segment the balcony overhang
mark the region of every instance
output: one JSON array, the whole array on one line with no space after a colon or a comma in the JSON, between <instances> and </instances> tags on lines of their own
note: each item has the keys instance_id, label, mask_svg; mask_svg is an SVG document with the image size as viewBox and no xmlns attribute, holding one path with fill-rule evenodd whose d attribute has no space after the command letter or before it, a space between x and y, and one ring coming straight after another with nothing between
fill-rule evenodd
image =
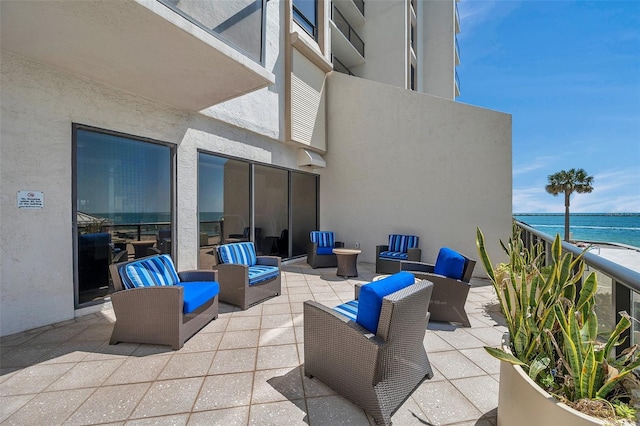
<instances>
[{"instance_id":1,"label":"balcony overhang","mask_svg":"<svg viewBox=\"0 0 640 426\"><path fill-rule=\"evenodd\" d=\"M330 21L331 37L331 49L333 54L348 68L350 68L365 63L365 59L357 50L334 23L333 21Z\"/></svg>"},{"instance_id":2,"label":"balcony overhang","mask_svg":"<svg viewBox=\"0 0 640 426\"><path fill-rule=\"evenodd\" d=\"M326 168L326 162L323 157L319 154L313 151L301 148L302 149L298 149L298 166L308 166L312 168Z\"/></svg>"},{"instance_id":3,"label":"balcony overhang","mask_svg":"<svg viewBox=\"0 0 640 426\"><path fill-rule=\"evenodd\" d=\"M275 82L275 76L258 64L206 31L154 0L33 1L1 0L0 5L1 48L20 55L140 96L186 110L199 111L219 103L265 87Z\"/></svg>"}]
</instances>

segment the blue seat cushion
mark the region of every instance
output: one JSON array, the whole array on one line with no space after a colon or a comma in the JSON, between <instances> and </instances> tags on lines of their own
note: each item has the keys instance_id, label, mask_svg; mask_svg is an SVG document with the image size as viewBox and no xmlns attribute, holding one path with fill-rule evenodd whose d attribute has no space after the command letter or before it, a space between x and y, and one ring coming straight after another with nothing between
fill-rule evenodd
<instances>
[{"instance_id":1,"label":"blue seat cushion","mask_svg":"<svg viewBox=\"0 0 640 426\"><path fill-rule=\"evenodd\" d=\"M256 264L257 260L255 248L253 242L239 242L237 243L226 244L218 247L218 252L221 262L227 264L241 264L249 266L252 266Z\"/></svg>"},{"instance_id":2,"label":"blue seat cushion","mask_svg":"<svg viewBox=\"0 0 640 426\"><path fill-rule=\"evenodd\" d=\"M334 237L334 233L330 231L311 231L310 236L311 242L316 243L320 247L328 247L333 248L335 243Z\"/></svg>"},{"instance_id":3,"label":"blue seat cushion","mask_svg":"<svg viewBox=\"0 0 640 426\"><path fill-rule=\"evenodd\" d=\"M186 314L190 313L196 310L205 303L219 294L219 283L214 281L194 281L192 282L181 282L177 285L184 287L183 296L184 303L183 306L183 313Z\"/></svg>"},{"instance_id":4,"label":"blue seat cushion","mask_svg":"<svg viewBox=\"0 0 640 426\"><path fill-rule=\"evenodd\" d=\"M262 265L249 266L248 270L249 286L277 277L279 274L279 268L277 267Z\"/></svg>"},{"instance_id":5,"label":"blue seat cushion","mask_svg":"<svg viewBox=\"0 0 640 426\"><path fill-rule=\"evenodd\" d=\"M419 241L419 237L411 235L391 234L389 237L389 243L388 250L394 252L401 252L406 253L408 250L408 248L417 248Z\"/></svg>"},{"instance_id":6,"label":"blue seat cushion","mask_svg":"<svg viewBox=\"0 0 640 426\"><path fill-rule=\"evenodd\" d=\"M333 247L318 247L316 253L319 255L326 255L333 254Z\"/></svg>"},{"instance_id":7,"label":"blue seat cushion","mask_svg":"<svg viewBox=\"0 0 640 426\"><path fill-rule=\"evenodd\" d=\"M165 254L163 255L149 257L129 263L119 270L123 285L128 289L139 287L174 285L180 281L170 256Z\"/></svg>"},{"instance_id":8,"label":"blue seat cushion","mask_svg":"<svg viewBox=\"0 0 640 426\"><path fill-rule=\"evenodd\" d=\"M384 251L380 253L379 257L382 258L396 260L407 260L409 255L405 252Z\"/></svg>"},{"instance_id":9,"label":"blue seat cushion","mask_svg":"<svg viewBox=\"0 0 640 426\"><path fill-rule=\"evenodd\" d=\"M458 280L462 278L465 264L465 259L462 255L451 249L446 247L440 249L434 268L434 273Z\"/></svg>"},{"instance_id":10,"label":"blue seat cushion","mask_svg":"<svg viewBox=\"0 0 640 426\"><path fill-rule=\"evenodd\" d=\"M358 300L353 300L340 305L333 308L332 309L337 312L347 317L351 320L356 321L357 314L358 310L359 302Z\"/></svg>"},{"instance_id":11,"label":"blue seat cushion","mask_svg":"<svg viewBox=\"0 0 640 426\"><path fill-rule=\"evenodd\" d=\"M402 271L380 280L362 286L360 290L358 307L356 321L366 329L373 333L377 332L378 323L383 299L386 296L413 284L415 281L414 275L406 271Z\"/></svg>"}]
</instances>

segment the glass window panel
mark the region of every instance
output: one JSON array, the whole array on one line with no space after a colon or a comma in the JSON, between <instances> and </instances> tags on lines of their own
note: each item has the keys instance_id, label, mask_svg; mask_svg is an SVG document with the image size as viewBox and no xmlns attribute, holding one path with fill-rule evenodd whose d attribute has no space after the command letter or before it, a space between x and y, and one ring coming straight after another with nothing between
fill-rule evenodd
<instances>
[{"instance_id":1,"label":"glass window panel","mask_svg":"<svg viewBox=\"0 0 640 426\"><path fill-rule=\"evenodd\" d=\"M292 194L291 199L292 209L292 257L306 254L310 231L317 230L317 176L315 175L295 172L291 172L291 190Z\"/></svg>"},{"instance_id":2,"label":"glass window panel","mask_svg":"<svg viewBox=\"0 0 640 426\"><path fill-rule=\"evenodd\" d=\"M109 284L108 265L115 259L121 261L131 258L145 256L149 247L161 248L170 253L170 234L172 226L172 198L171 148L165 145L141 141L132 138L83 129L75 127L76 168L75 173L77 241L78 289L77 305L101 300L107 293ZM160 246L161 233L168 246Z\"/></svg>"},{"instance_id":3,"label":"glass window panel","mask_svg":"<svg viewBox=\"0 0 640 426\"><path fill-rule=\"evenodd\" d=\"M316 32L317 22L317 0L293 0L293 16L295 21L312 36L315 38L317 36Z\"/></svg>"},{"instance_id":4,"label":"glass window panel","mask_svg":"<svg viewBox=\"0 0 640 426\"><path fill-rule=\"evenodd\" d=\"M280 242L288 232L289 223L288 208L288 171L267 166L257 165L254 168L254 199L255 205L254 210L256 234L256 248L259 253L268 254L279 252L278 245L273 243L276 241ZM281 256L287 258L286 253L281 253ZM285 248L281 242L280 247Z\"/></svg>"},{"instance_id":5,"label":"glass window panel","mask_svg":"<svg viewBox=\"0 0 640 426\"><path fill-rule=\"evenodd\" d=\"M250 226L250 167L249 163L204 153L200 153L198 163L198 193L199 225L199 268L207 269L215 264L215 247L220 244L237 241L248 240L248 230Z\"/></svg>"}]
</instances>

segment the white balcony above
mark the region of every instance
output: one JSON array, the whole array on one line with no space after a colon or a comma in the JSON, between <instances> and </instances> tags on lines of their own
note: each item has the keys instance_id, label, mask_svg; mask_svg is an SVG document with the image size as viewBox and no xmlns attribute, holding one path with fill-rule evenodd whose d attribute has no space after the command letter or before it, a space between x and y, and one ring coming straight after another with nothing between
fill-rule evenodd
<instances>
[{"instance_id":1,"label":"white balcony above","mask_svg":"<svg viewBox=\"0 0 640 426\"><path fill-rule=\"evenodd\" d=\"M274 75L240 52L155 0L34 1L2 0L0 4L1 48L122 90L181 109L197 111L270 85L275 81Z\"/></svg>"}]
</instances>

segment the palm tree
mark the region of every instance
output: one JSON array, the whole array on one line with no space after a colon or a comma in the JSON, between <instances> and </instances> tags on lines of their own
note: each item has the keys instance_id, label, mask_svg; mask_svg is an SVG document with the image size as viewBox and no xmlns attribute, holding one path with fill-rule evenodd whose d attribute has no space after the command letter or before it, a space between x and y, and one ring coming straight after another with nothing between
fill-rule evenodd
<instances>
[{"instance_id":1,"label":"palm tree","mask_svg":"<svg viewBox=\"0 0 640 426\"><path fill-rule=\"evenodd\" d=\"M569 215L570 197L573 192L582 193L589 193L593 191L593 176L588 176L584 169L572 169L568 171L563 170L554 174L548 176L549 184L545 186L546 191L555 196L564 192L565 200L564 240L569 242Z\"/></svg>"}]
</instances>

